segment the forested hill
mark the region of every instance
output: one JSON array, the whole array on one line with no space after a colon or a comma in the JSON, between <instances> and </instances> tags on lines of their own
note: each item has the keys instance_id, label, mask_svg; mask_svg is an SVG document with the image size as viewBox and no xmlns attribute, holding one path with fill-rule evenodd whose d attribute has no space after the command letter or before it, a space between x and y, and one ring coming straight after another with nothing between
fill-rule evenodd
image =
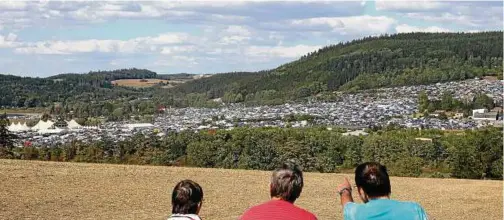
<instances>
[{"instance_id":1,"label":"forested hill","mask_svg":"<svg viewBox=\"0 0 504 220\"><path fill-rule=\"evenodd\" d=\"M218 104L209 100L220 98L225 102L244 102L250 104L278 104L319 94L328 94L335 90L353 91L388 86L415 85L466 79L484 75L497 75L502 78L503 46L503 32L484 32L482 33L415 33L388 35L377 37L369 37L326 47L308 54L293 62L282 65L275 69L256 72L237 72L218 74L186 82L169 89L158 87L140 89L112 86L111 81L119 79L143 79L158 78L171 80L191 78L191 74L161 75L145 69L127 69L90 72L86 74L62 74L46 78L35 78L0 75L0 106L13 107L47 107L59 102L71 109L79 103L83 105L100 102L115 102L114 108L123 108L124 100L129 101L146 97L150 99L149 106L161 105L178 107L189 106L214 106Z\"/></svg>"},{"instance_id":2,"label":"forested hill","mask_svg":"<svg viewBox=\"0 0 504 220\"><path fill-rule=\"evenodd\" d=\"M425 84L448 81L459 80L485 75L501 75L503 58L503 32L484 32L482 33L413 33L389 35L361 39L329 46L308 54L293 62L281 66L272 70L254 73L226 73L187 83L174 90L185 94L190 93L204 95L210 99L223 97L226 102L263 102L268 100L278 102L297 99L317 94L324 91L347 90L357 90L389 86Z\"/></svg>"},{"instance_id":3,"label":"forested hill","mask_svg":"<svg viewBox=\"0 0 504 220\"><path fill-rule=\"evenodd\" d=\"M55 102L72 102L77 101L86 103L95 102L106 100L115 100L123 98L131 98L144 96L143 91L136 89L118 87L112 88L111 81L119 79L141 79L156 78L157 74L148 70L132 68L134 69L124 69L109 71L102 71L90 72L86 74L62 74L46 78L41 78L23 77L8 75L0 75L0 106L15 107L46 107L51 105Z\"/></svg>"},{"instance_id":4,"label":"forested hill","mask_svg":"<svg viewBox=\"0 0 504 220\"><path fill-rule=\"evenodd\" d=\"M121 69L109 71L90 71L89 73L85 74L67 73L69 74L61 74L49 77L49 79L59 79L68 80L73 81L71 80L90 81L96 80L105 81L110 81L122 79L151 79L157 77L157 73L144 69L140 69L132 68L130 69Z\"/></svg>"}]
</instances>

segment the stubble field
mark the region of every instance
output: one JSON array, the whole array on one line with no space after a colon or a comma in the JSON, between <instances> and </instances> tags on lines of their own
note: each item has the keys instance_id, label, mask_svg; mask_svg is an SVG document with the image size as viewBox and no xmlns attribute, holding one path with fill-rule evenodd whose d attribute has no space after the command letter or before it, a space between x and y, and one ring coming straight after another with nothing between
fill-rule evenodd
<instances>
[{"instance_id":1,"label":"stubble field","mask_svg":"<svg viewBox=\"0 0 504 220\"><path fill-rule=\"evenodd\" d=\"M144 79L142 82L141 79L122 79L118 80L115 80L111 83L119 86L134 87L150 87L160 83L167 83L168 81L169 80L157 79Z\"/></svg>"},{"instance_id":2,"label":"stubble field","mask_svg":"<svg viewBox=\"0 0 504 220\"><path fill-rule=\"evenodd\" d=\"M269 200L268 185L270 172L258 171L145 166L47 162L33 161L0 160L0 219L166 219L171 210L170 201L172 187L181 179L192 179L201 184L204 190L205 198L201 214L204 219L215 220L237 219L248 207ZM416 201L420 203L434 219L502 219L502 181L490 181L442 179L391 178L393 199ZM305 173L305 189L296 204L314 213L321 219L342 219L342 211L334 188L346 177L353 179L351 175L333 174Z\"/></svg>"}]
</instances>

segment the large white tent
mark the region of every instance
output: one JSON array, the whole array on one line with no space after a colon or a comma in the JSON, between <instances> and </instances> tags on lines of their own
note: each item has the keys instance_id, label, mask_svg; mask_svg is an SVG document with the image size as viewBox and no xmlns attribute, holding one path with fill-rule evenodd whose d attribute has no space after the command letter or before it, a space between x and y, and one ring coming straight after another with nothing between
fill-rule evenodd
<instances>
[{"instance_id":1,"label":"large white tent","mask_svg":"<svg viewBox=\"0 0 504 220\"><path fill-rule=\"evenodd\" d=\"M12 124L8 126L7 129L12 132L21 132L30 130L30 128L25 124L27 123L22 124L18 122L19 123L10 123Z\"/></svg>"},{"instance_id":2,"label":"large white tent","mask_svg":"<svg viewBox=\"0 0 504 220\"><path fill-rule=\"evenodd\" d=\"M16 131L17 127L14 123L11 123L7 128L9 131L14 132Z\"/></svg>"},{"instance_id":3,"label":"large white tent","mask_svg":"<svg viewBox=\"0 0 504 220\"><path fill-rule=\"evenodd\" d=\"M45 122L41 120L36 124L36 125L31 128L31 130L35 131L42 130L46 130L52 127L54 123L50 120L48 120Z\"/></svg>"},{"instance_id":4,"label":"large white tent","mask_svg":"<svg viewBox=\"0 0 504 220\"><path fill-rule=\"evenodd\" d=\"M67 122L68 126L66 126L70 129L79 129L83 127L79 124L73 119Z\"/></svg>"},{"instance_id":5,"label":"large white tent","mask_svg":"<svg viewBox=\"0 0 504 220\"><path fill-rule=\"evenodd\" d=\"M19 127L19 131L29 131L30 129L27 125L25 121L23 124L19 124L18 129Z\"/></svg>"}]
</instances>

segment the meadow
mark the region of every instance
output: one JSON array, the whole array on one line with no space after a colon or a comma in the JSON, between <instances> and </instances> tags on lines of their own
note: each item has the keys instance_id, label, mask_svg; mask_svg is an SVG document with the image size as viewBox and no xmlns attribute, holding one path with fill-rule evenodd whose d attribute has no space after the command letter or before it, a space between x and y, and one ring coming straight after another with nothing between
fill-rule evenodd
<instances>
[{"instance_id":1,"label":"meadow","mask_svg":"<svg viewBox=\"0 0 504 220\"><path fill-rule=\"evenodd\" d=\"M203 185L205 197L201 215L204 219L215 220L237 219L248 207L269 200L268 185L270 172L265 171L238 170L149 166L98 164L9 160L0 160L0 219L165 219L170 213L171 190L175 183L183 179L192 179ZM392 177L392 198L419 202L431 216L437 219L502 219L502 181L482 180L404 178ZM314 212L320 219L342 219L342 212L336 192L336 186L346 177L352 180L353 176L349 174L335 174L305 173L305 187L296 205Z\"/></svg>"},{"instance_id":2,"label":"meadow","mask_svg":"<svg viewBox=\"0 0 504 220\"><path fill-rule=\"evenodd\" d=\"M140 88L145 87L150 87L156 85L160 83L168 83L168 80L158 79L143 79L145 80L139 79L119 79L121 80L116 80L112 81L112 84L120 86L132 87L136 87Z\"/></svg>"}]
</instances>

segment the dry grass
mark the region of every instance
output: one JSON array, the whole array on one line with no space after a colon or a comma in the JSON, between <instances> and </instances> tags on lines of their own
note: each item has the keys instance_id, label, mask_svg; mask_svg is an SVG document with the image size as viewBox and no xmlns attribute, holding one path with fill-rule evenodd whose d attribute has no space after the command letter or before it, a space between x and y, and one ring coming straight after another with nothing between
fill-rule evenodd
<instances>
[{"instance_id":1,"label":"dry grass","mask_svg":"<svg viewBox=\"0 0 504 220\"><path fill-rule=\"evenodd\" d=\"M161 82L165 83L169 81L168 80L156 79L144 79L147 81L143 82L139 81L142 79L120 79L122 80L118 80L112 81L112 84L119 85L119 86L136 87L150 87L155 85Z\"/></svg>"},{"instance_id":2,"label":"dry grass","mask_svg":"<svg viewBox=\"0 0 504 220\"><path fill-rule=\"evenodd\" d=\"M177 181L188 178L199 182L205 190L205 200L201 215L206 219L235 219L249 207L268 200L268 183L270 172L235 170L188 168L93 164L5 160L0 160L0 219L165 219L170 212L170 199L171 189ZM394 199L416 201L422 204L429 214L438 219L502 219L502 181L490 181L438 179L392 178L393 194ZM306 173L304 190L296 204L315 213L321 219L342 219L342 214L335 191L336 186L346 176L351 175Z\"/></svg>"}]
</instances>

